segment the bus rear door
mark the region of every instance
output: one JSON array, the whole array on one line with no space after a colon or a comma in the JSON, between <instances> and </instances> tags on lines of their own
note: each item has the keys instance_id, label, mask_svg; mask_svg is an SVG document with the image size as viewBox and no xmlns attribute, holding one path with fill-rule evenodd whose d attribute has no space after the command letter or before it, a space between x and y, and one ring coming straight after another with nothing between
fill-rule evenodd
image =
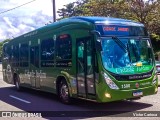
<instances>
[{"instance_id":1,"label":"bus rear door","mask_svg":"<svg viewBox=\"0 0 160 120\"><path fill-rule=\"evenodd\" d=\"M40 40L38 38L38 41L35 40L34 42L33 40L30 46L30 70L31 74L30 78L31 82L31 86L34 88L40 88L40 76L38 75L39 71L39 66L40 68L39 64L40 60L39 49Z\"/></svg>"}]
</instances>

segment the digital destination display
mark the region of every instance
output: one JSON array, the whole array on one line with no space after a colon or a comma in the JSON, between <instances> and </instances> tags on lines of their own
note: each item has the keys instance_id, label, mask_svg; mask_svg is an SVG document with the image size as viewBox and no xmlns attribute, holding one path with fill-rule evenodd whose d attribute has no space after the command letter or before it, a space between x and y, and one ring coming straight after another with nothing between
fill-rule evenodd
<instances>
[{"instance_id":1,"label":"digital destination display","mask_svg":"<svg viewBox=\"0 0 160 120\"><path fill-rule=\"evenodd\" d=\"M127 27L114 27L106 26L108 27L103 27L103 31L115 31L119 32L120 31L125 32L129 32L129 28Z\"/></svg>"},{"instance_id":2,"label":"digital destination display","mask_svg":"<svg viewBox=\"0 0 160 120\"><path fill-rule=\"evenodd\" d=\"M96 28L96 30L100 32L102 36L108 35L110 36L114 35L119 36L148 36L148 34L145 28L141 26L127 26L111 25L97 25Z\"/></svg>"},{"instance_id":3,"label":"digital destination display","mask_svg":"<svg viewBox=\"0 0 160 120\"><path fill-rule=\"evenodd\" d=\"M64 39L70 37L66 34L61 35L60 36L59 35L60 39Z\"/></svg>"},{"instance_id":4,"label":"digital destination display","mask_svg":"<svg viewBox=\"0 0 160 120\"><path fill-rule=\"evenodd\" d=\"M127 35L128 37L129 33L129 29L130 28L126 27L121 26L123 27L115 26L103 26L103 33L106 35Z\"/></svg>"}]
</instances>

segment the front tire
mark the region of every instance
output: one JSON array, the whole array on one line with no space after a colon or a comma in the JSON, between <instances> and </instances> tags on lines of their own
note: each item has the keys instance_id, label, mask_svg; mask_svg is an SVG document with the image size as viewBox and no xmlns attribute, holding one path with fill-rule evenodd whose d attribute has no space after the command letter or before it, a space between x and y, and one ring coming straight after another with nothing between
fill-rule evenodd
<instances>
[{"instance_id":1,"label":"front tire","mask_svg":"<svg viewBox=\"0 0 160 120\"><path fill-rule=\"evenodd\" d=\"M61 82L59 84L59 97L62 103L66 104L70 104L71 103L71 99L69 93L69 89L66 81L65 80L61 80Z\"/></svg>"}]
</instances>

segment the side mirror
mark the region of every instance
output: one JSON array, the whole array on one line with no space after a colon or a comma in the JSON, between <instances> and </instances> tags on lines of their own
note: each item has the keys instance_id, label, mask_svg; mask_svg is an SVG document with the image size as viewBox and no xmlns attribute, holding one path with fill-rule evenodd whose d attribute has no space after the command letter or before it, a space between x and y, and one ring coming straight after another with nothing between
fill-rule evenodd
<instances>
[{"instance_id":1,"label":"side mirror","mask_svg":"<svg viewBox=\"0 0 160 120\"><path fill-rule=\"evenodd\" d=\"M101 41L102 40L98 39L96 41L96 46L95 46L98 51L102 51L102 48Z\"/></svg>"},{"instance_id":2,"label":"side mirror","mask_svg":"<svg viewBox=\"0 0 160 120\"><path fill-rule=\"evenodd\" d=\"M92 33L91 34L97 35L96 36L97 39L95 45L96 48L95 49L99 51L102 51L101 39L99 38L101 35L99 31L94 30L90 32Z\"/></svg>"}]
</instances>

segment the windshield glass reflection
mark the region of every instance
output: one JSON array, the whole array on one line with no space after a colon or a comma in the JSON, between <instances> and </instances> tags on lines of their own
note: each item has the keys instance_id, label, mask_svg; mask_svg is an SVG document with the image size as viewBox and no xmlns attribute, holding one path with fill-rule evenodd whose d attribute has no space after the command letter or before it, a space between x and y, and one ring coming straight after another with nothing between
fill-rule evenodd
<instances>
[{"instance_id":1,"label":"windshield glass reflection","mask_svg":"<svg viewBox=\"0 0 160 120\"><path fill-rule=\"evenodd\" d=\"M112 72L115 72L120 71L120 70L116 68L121 68L121 70L125 68L127 69L131 69L127 72L135 72L135 67L144 68L143 70L149 70L151 66L153 63L153 56L151 46L148 39L144 39L126 38L102 38L102 53L101 51L102 61L105 68L106 69Z\"/></svg>"}]
</instances>

